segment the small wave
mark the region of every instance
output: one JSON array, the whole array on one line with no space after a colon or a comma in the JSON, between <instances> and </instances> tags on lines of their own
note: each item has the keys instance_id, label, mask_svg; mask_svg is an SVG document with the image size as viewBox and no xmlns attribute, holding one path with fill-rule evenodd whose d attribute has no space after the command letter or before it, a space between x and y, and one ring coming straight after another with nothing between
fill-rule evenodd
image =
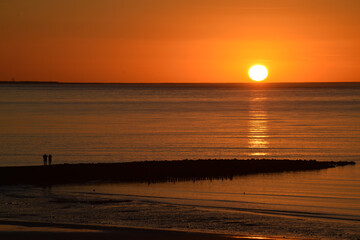
<instances>
[{"instance_id":1,"label":"small wave","mask_svg":"<svg viewBox=\"0 0 360 240\"><path fill-rule=\"evenodd\" d=\"M181 203L170 201L171 204L182 206L198 207L203 208L221 210L226 210L243 212L260 214L275 215L280 215L290 217L296 217L315 218L333 220L338 220L353 221L360 222L360 216L356 215L331 213L317 212L303 211L262 208L238 207L224 206L216 206L207 204L185 203ZM162 201L151 200L153 199L166 200L178 200L202 202L229 203L238 203L256 205L260 206L271 205L275 206L292 207L309 207L309 206L281 204L249 202L249 201L226 200L206 199L198 199L175 197L153 196L130 194L107 193L91 192L71 192L73 193L82 194L86 194L102 196L122 196L126 197L143 198L139 201L151 203L165 203ZM336 209L331 207L318 207L316 208L321 208Z\"/></svg>"}]
</instances>

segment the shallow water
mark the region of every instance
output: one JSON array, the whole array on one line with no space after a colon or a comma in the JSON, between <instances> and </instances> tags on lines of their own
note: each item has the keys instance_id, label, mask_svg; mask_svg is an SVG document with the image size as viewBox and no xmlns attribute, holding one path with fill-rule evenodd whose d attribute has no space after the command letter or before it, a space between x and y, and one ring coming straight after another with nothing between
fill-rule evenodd
<instances>
[{"instance_id":1,"label":"shallow water","mask_svg":"<svg viewBox=\"0 0 360 240\"><path fill-rule=\"evenodd\" d=\"M54 186L50 188L43 188L27 186L9 187L0 187L0 219L4 219L62 223L94 224L196 231L223 233L238 235L247 234L261 236L296 237L308 239L358 239L360 235L360 166L356 165L317 171L293 172L274 174L261 174L237 177L232 180L212 180L158 183L154 184L138 183L123 183L111 184L97 183L82 185L74 185Z\"/></svg>"}]
</instances>

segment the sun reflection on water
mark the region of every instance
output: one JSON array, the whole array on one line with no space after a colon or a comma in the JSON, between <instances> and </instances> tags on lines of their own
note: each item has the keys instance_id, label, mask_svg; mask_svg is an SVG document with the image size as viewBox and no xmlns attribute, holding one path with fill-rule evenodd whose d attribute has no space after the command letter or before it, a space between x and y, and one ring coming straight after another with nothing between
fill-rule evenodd
<instances>
[{"instance_id":1,"label":"sun reflection on water","mask_svg":"<svg viewBox=\"0 0 360 240\"><path fill-rule=\"evenodd\" d=\"M255 92L253 96L250 100L249 116L248 127L248 148L251 150L250 155L256 157L266 156L268 152L264 150L268 148L268 116L264 106L265 100L266 102L266 97L262 96L261 93Z\"/></svg>"}]
</instances>

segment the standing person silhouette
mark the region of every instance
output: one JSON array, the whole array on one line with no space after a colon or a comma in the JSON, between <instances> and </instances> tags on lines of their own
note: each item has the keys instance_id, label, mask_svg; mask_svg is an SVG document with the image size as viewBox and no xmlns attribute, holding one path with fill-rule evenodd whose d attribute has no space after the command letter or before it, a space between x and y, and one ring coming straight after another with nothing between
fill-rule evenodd
<instances>
[{"instance_id":1,"label":"standing person silhouette","mask_svg":"<svg viewBox=\"0 0 360 240\"><path fill-rule=\"evenodd\" d=\"M52 161L52 155L50 153L48 156L49 167L51 165Z\"/></svg>"},{"instance_id":2,"label":"standing person silhouette","mask_svg":"<svg viewBox=\"0 0 360 240\"><path fill-rule=\"evenodd\" d=\"M47 156L45 153L43 156L43 161L45 167L47 164Z\"/></svg>"}]
</instances>

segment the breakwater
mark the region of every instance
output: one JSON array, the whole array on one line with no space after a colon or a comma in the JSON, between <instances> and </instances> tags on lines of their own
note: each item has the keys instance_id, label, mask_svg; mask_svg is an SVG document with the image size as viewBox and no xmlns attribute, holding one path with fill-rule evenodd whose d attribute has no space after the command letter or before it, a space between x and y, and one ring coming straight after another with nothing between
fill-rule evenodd
<instances>
[{"instance_id":1,"label":"breakwater","mask_svg":"<svg viewBox=\"0 0 360 240\"><path fill-rule=\"evenodd\" d=\"M123 163L68 164L60 164L48 166L0 167L0 184L4 185L21 184L47 185L58 184L62 184L83 183L96 181L109 182L147 182L180 181L193 180L216 179L231 179L235 176L264 173L274 173L290 171L299 171L318 170L340 166L352 165L356 162L337 161L291 160L257 159L242 160L234 159L199 159L197 160L162 161L127 162Z\"/></svg>"}]
</instances>

